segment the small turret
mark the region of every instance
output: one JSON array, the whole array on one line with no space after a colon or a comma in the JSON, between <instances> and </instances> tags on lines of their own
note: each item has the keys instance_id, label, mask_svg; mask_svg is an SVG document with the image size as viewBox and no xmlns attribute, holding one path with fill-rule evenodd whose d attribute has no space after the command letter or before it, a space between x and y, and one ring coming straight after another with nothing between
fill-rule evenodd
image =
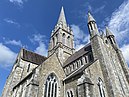
<instances>
[{"instance_id":1,"label":"small turret","mask_svg":"<svg viewBox=\"0 0 129 97\"><path fill-rule=\"evenodd\" d=\"M109 29L110 28L106 27L106 36L108 40L109 40L112 45L116 45L115 39L113 34L112 33Z\"/></svg>"},{"instance_id":2,"label":"small turret","mask_svg":"<svg viewBox=\"0 0 129 97\"><path fill-rule=\"evenodd\" d=\"M95 20L91 14L92 13L88 12L88 27L91 38L92 37L97 34L98 34L98 28Z\"/></svg>"}]
</instances>

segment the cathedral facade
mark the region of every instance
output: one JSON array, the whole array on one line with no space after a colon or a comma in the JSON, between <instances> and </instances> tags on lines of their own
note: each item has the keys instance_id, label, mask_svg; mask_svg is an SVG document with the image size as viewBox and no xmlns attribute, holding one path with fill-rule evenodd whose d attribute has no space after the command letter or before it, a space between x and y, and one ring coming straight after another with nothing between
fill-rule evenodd
<instances>
[{"instance_id":1,"label":"cathedral facade","mask_svg":"<svg viewBox=\"0 0 129 97\"><path fill-rule=\"evenodd\" d=\"M92 15L88 11L88 21L87 25L89 30L90 38L90 43L86 44L84 47L77 51L75 51L74 46L74 37L72 29L67 24L63 7L62 7L58 21L53 31L52 30L48 51L48 56L46 57L27 50L22 48L18 55L11 72L7 79L3 90L2 97L129 97L129 71L128 66L116 42L115 37L109 29L108 27L104 28L106 29L105 33L100 33L97 27L97 24L95 20Z\"/></svg>"}]
</instances>

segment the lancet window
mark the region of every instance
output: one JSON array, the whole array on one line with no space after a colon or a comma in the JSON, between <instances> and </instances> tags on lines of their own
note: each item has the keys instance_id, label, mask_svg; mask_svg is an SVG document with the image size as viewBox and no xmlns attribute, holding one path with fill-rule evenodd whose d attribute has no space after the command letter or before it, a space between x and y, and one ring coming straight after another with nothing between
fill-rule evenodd
<instances>
[{"instance_id":1,"label":"lancet window","mask_svg":"<svg viewBox=\"0 0 129 97\"><path fill-rule=\"evenodd\" d=\"M70 35L69 37L68 35L67 40L67 44L69 48L71 45Z\"/></svg>"},{"instance_id":2,"label":"lancet window","mask_svg":"<svg viewBox=\"0 0 129 97\"><path fill-rule=\"evenodd\" d=\"M57 97L58 88L57 77L56 78L55 74L51 73L47 78L45 86L45 92L44 97Z\"/></svg>"},{"instance_id":3,"label":"lancet window","mask_svg":"<svg viewBox=\"0 0 129 97\"><path fill-rule=\"evenodd\" d=\"M73 91L72 90L68 90L66 95L68 96L66 97L74 97Z\"/></svg>"},{"instance_id":4,"label":"lancet window","mask_svg":"<svg viewBox=\"0 0 129 97\"><path fill-rule=\"evenodd\" d=\"M104 88L103 82L101 78L99 76L98 81L98 83L100 95L101 97L105 97Z\"/></svg>"},{"instance_id":5,"label":"lancet window","mask_svg":"<svg viewBox=\"0 0 129 97\"><path fill-rule=\"evenodd\" d=\"M64 34L63 32L62 38L62 42L65 46L66 41L65 37L66 38L65 32Z\"/></svg>"}]
</instances>

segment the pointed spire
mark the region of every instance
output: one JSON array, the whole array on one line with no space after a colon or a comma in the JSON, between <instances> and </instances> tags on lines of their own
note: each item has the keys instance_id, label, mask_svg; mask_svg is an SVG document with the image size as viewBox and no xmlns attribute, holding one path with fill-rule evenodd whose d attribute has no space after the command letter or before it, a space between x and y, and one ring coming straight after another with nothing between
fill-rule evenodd
<instances>
[{"instance_id":1,"label":"pointed spire","mask_svg":"<svg viewBox=\"0 0 129 97\"><path fill-rule=\"evenodd\" d=\"M104 31L101 36L102 36L103 39L105 36Z\"/></svg>"},{"instance_id":2,"label":"pointed spire","mask_svg":"<svg viewBox=\"0 0 129 97\"><path fill-rule=\"evenodd\" d=\"M91 14L89 10L88 13L88 23L91 21L95 21L95 20Z\"/></svg>"},{"instance_id":3,"label":"pointed spire","mask_svg":"<svg viewBox=\"0 0 129 97\"><path fill-rule=\"evenodd\" d=\"M100 30L101 34L101 37L104 38L105 36L105 32L104 34L103 30Z\"/></svg>"},{"instance_id":4,"label":"pointed spire","mask_svg":"<svg viewBox=\"0 0 129 97\"><path fill-rule=\"evenodd\" d=\"M107 26L106 27L106 34L107 38L109 36L114 36L112 32L111 32Z\"/></svg>"},{"instance_id":5,"label":"pointed spire","mask_svg":"<svg viewBox=\"0 0 129 97\"><path fill-rule=\"evenodd\" d=\"M62 22L63 24L67 24L66 21L64 10L63 5L62 7L58 21L58 23Z\"/></svg>"}]
</instances>

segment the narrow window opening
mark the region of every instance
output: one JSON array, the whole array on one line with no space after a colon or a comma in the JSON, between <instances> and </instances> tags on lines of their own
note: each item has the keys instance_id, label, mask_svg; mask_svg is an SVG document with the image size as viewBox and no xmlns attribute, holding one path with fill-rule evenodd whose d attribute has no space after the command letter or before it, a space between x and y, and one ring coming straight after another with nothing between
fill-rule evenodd
<instances>
[{"instance_id":1,"label":"narrow window opening","mask_svg":"<svg viewBox=\"0 0 129 97\"><path fill-rule=\"evenodd\" d=\"M94 22L93 22L95 30L96 28L96 23Z\"/></svg>"},{"instance_id":2,"label":"narrow window opening","mask_svg":"<svg viewBox=\"0 0 129 97\"><path fill-rule=\"evenodd\" d=\"M70 97L70 95L68 91L67 93L67 97Z\"/></svg>"},{"instance_id":3,"label":"narrow window opening","mask_svg":"<svg viewBox=\"0 0 129 97\"><path fill-rule=\"evenodd\" d=\"M92 24L90 22L90 27L92 31L93 29Z\"/></svg>"},{"instance_id":4,"label":"narrow window opening","mask_svg":"<svg viewBox=\"0 0 129 97\"><path fill-rule=\"evenodd\" d=\"M70 90L71 97L73 97L73 92Z\"/></svg>"},{"instance_id":5,"label":"narrow window opening","mask_svg":"<svg viewBox=\"0 0 129 97\"><path fill-rule=\"evenodd\" d=\"M63 33L62 38L62 42L65 46L66 39L65 41L66 36L65 33Z\"/></svg>"},{"instance_id":6,"label":"narrow window opening","mask_svg":"<svg viewBox=\"0 0 129 97\"><path fill-rule=\"evenodd\" d=\"M27 70L27 72L29 72L30 66L30 65L29 63Z\"/></svg>"},{"instance_id":7,"label":"narrow window opening","mask_svg":"<svg viewBox=\"0 0 129 97\"><path fill-rule=\"evenodd\" d=\"M53 48L55 45L55 39L53 37Z\"/></svg>"},{"instance_id":8,"label":"narrow window opening","mask_svg":"<svg viewBox=\"0 0 129 97\"><path fill-rule=\"evenodd\" d=\"M103 82L101 78L98 78L98 83L100 95L101 97L105 97L104 86L103 87Z\"/></svg>"},{"instance_id":9,"label":"narrow window opening","mask_svg":"<svg viewBox=\"0 0 129 97\"><path fill-rule=\"evenodd\" d=\"M78 61L76 63L77 65L77 69L79 66Z\"/></svg>"},{"instance_id":10,"label":"narrow window opening","mask_svg":"<svg viewBox=\"0 0 129 97\"><path fill-rule=\"evenodd\" d=\"M87 63L87 56L83 57L85 58L85 63Z\"/></svg>"},{"instance_id":11,"label":"narrow window opening","mask_svg":"<svg viewBox=\"0 0 129 97\"><path fill-rule=\"evenodd\" d=\"M81 65L83 65L83 62L82 58L80 59Z\"/></svg>"},{"instance_id":12,"label":"narrow window opening","mask_svg":"<svg viewBox=\"0 0 129 97\"><path fill-rule=\"evenodd\" d=\"M111 43L112 45L113 43L113 42L111 38L109 38L109 39Z\"/></svg>"},{"instance_id":13,"label":"narrow window opening","mask_svg":"<svg viewBox=\"0 0 129 97\"><path fill-rule=\"evenodd\" d=\"M88 55L89 62L92 62L93 60L93 55L91 54Z\"/></svg>"},{"instance_id":14,"label":"narrow window opening","mask_svg":"<svg viewBox=\"0 0 129 97\"><path fill-rule=\"evenodd\" d=\"M69 48L71 45L70 36L67 37L67 41L68 43L67 44Z\"/></svg>"},{"instance_id":15,"label":"narrow window opening","mask_svg":"<svg viewBox=\"0 0 129 97\"><path fill-rule=\"evenodd\" d=\"M18 58L15 62L15 64L18 63Z\"/></svg>"},{"instance_id":16,"label":"narrow window opening","mask_svg":"<svg viewBox=\"0 0 129 97\"><path fill-rule=\"evenodd\" d=\"M106 40L105 39L105 43L108 44L108 41Z\"/></svg>"}]
</instances>

